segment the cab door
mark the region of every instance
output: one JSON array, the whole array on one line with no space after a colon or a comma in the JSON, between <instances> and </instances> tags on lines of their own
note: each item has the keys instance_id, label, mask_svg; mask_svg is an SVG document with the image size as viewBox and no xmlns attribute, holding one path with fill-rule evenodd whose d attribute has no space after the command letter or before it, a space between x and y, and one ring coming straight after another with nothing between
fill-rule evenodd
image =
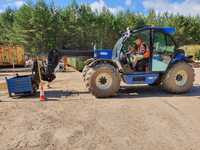
<instances>
[{"instance_id":1,"label":"cab door","mask_svg":"<svg viewBox=\"0 0 200 150\"><path fill-rule=\"evenodd\" d=\"M150 37L151 33L150 30L142 30L138 31L134 33L132 33L130 37L123 43L123 46L121 50L123 53L127 53L129 48L130 47L134 49L135 49L136 45L135 41L139 38L137 37L141 38L146 46L146 49L150 49L151 41L150 43L151 39ZM142 68L142 69L136 69L138 73L139 72L145 72L145 69L143 69L144 68L146 67L149 73L149 68L151 67L150 63L150 59L146 59L148 60L145 60L141 68ZM133 72L132 68L130 71L130 66L132 66L133 61L130 55L128 57L128 66L122 66L125 68L129 68L127 69L130 73L131 70ZM138 67L139 66L138 64L139 60L137 63ZM142 60L144 60L143 58ZM141 70L143 71L140 71Z\"/></svg>"},{"instance_id":2,"label":"cab door","mask_svg":"<svg viewBox=\"0 0 200 150\"><path fill-rule=\"evenodd\" d=\"M152 71L155 72L165 72L167 70L168 66L169 65L171 61L176 47L175 44L170 35L164 33L159 31L154 31L153 34L153 46L152 63Z\"/></svg>"}]
</instances>

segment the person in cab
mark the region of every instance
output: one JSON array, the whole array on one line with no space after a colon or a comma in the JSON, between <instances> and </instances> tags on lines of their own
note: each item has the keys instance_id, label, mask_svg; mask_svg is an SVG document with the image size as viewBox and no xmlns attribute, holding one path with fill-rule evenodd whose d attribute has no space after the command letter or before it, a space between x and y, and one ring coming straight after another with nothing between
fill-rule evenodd
<instances>
[{"instance_id":1,"label":"person in cab","mask_svg":"<svg viewBox=\"0 0 200 150\"><path fill-rule=\"evenodd\" d=\"M150 57L150 51L148 47L145 43L143 39L141 39L143 38L138 36L135 42L135 46L133 48L130 44L128 47L128 53L130 56L130 58L132 62L132 68L135 69L138 64L138 62L148 63L145 61L148 60Z\"/></svg>"}]
</instances>

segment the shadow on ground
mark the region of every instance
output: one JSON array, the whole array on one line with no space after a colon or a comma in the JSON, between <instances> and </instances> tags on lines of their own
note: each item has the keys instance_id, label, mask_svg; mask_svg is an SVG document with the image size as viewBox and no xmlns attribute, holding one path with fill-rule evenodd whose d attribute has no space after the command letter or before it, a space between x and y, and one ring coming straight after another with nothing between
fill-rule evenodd
<instances>
[{"instance_id":1,"label":"shadow on ground","mask_svg":"<svg viewBox=\"0 0 200 150\"><path fill-rule=\"evenodd\" d=\"M131 98L137 98L154 97L196 97L200 96L200 86L198 85L199 86L194 86L190 92L183 94L171 94L166 92L159 87L143 86L125 86L121 87L120 91L118 92L117 96L113 97L116 98L124 99Z\"/></svg>"},{"instance_id":2,"label":"shadow on ground","mask_svg":"<svg viewBox=\"0 0 200 150\"><path fill-rule=\"evenodd\" d=\"M59 99L63 97L65 98L68 97L74 97L84 94L89 94L89 92L85 91L86 92L72 91L67 91L59 90L55 91L57 90L53 90L51 91L47 91L45 92L45 96L49 98L47 99L50 101L58 100L57 101L61 100ZM39 94L38 95L39 97Z\"/></svg>"},{"instance_id":3,"label":"shadow on ground","mask_svg":"<svg viewBox=\"0 0 200 150\"><path fill-rule=\"evenodd\" d=\"M62 99L60 98L74 97L84 94L88 94L90 93L86 91L86 92L71 91L61 90L53 90L49 91L45 91L45 96L47 99L47 101L59 101ZM17 98L24 98L29 99L38 98L40 97L40 93L38 91L35 95L31 96L22 96Z\"/></svg>"},{"instance_id":4,"label":"shadow on ground","mask_svg":"<svg viewBox=\"0 0 200 150\"><path fill-rule=\"evenodd\" d=\"M136 98L156 97L199 97L200 99L200 86L194 86L190 92L183 94L171 94L166 92L159 87L145 86L122 86L119 91L117 95L115 97L107 98L106 99L119 99ZM56 90L52 90L50 91L46 91L45 94L47 98L48 96L49 101L58 101L63 97L75 97L81 95L82 95L83 98L85 94L91 94L87 91L82 91L84 92L76 91L72 91ZM39 97L39 93L36 94L38 95L33 97Z\"/></svg>"},{"instance_id":5,"label":"shadow on ground","mask_svg":"<svg viewBox=\"0 0 200 150\"><path fill-rule=\"evenodd\" d=\"M188 93L184 94L171 94L164 92L161 88L157 87L145 86L122 86L119 91L117 95L114 97L102 99L99 100L114 100L112 99L121 100L130 99L137 100L141 98L162 97L198 97L196 98L200 99L200 86L194 86L192 90ZM65 98L74 99L78 98L79 100L84 99L84 95L89 94L91 94L87 91L82 91L84 92L77 91L55 90L45 91L45 96L48 98L47 101L63 101ZM27 96L15 97L15 98L16 101L13 102L26 102L39 101L36 99L39 99L40 94L39 92L35 95L31 96ZM12 102L14 101L1 101L4 102ZM81 95L81 99L80 97Z\"/></svg>"}]
</instances>

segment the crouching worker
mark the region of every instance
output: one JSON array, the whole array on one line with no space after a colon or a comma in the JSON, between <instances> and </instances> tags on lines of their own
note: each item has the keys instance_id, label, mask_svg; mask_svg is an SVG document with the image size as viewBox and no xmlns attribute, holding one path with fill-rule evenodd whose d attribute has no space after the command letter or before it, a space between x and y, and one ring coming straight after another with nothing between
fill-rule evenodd
<instances>
[{"instance_id":1,"label":"crouching worker","mask_svg":"<svg viewBox=\"0 0 200 150\"><path fill-rule=\"evenodd\" d=\"M138 37L135 42L135 47L133 47L129 45L128 50L129 52L128 53L130 56L132 62L132 66L134 70L136 66L139 61L144 60L148 60L146 59L150 58L150 51L147 45L146 45L141 37Z\"/></svg>"}]
</instances>

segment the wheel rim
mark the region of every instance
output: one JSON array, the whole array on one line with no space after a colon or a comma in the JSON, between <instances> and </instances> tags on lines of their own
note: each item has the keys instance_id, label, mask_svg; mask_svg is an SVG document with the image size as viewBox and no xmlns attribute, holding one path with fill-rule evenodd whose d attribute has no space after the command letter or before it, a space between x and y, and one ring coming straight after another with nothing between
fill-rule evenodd
<instances>
[{"instance_id":1,"label":"wheel rim","mask_svg":"<svg viewBox=\"0 0 200 150\"><path fill-rule=\"evenodd\" d=\"M175 78L176 82L176 85L180 86L184 86L187 82L188 78L187 72L183 70L178 72L177 73Z\"/></svg>"},{"instance_id":2,"label":"wheel rim","mask_svg":"<svg viewBox=\"0 0 200 150\"><path fill-rule=\"evenodd\" d=\"M105 90L110 88L112 84L112 78L110 74L106 73L103 73L99 74L96 78L96 86L100 89Z\"/></svg>"}]
</instances>

